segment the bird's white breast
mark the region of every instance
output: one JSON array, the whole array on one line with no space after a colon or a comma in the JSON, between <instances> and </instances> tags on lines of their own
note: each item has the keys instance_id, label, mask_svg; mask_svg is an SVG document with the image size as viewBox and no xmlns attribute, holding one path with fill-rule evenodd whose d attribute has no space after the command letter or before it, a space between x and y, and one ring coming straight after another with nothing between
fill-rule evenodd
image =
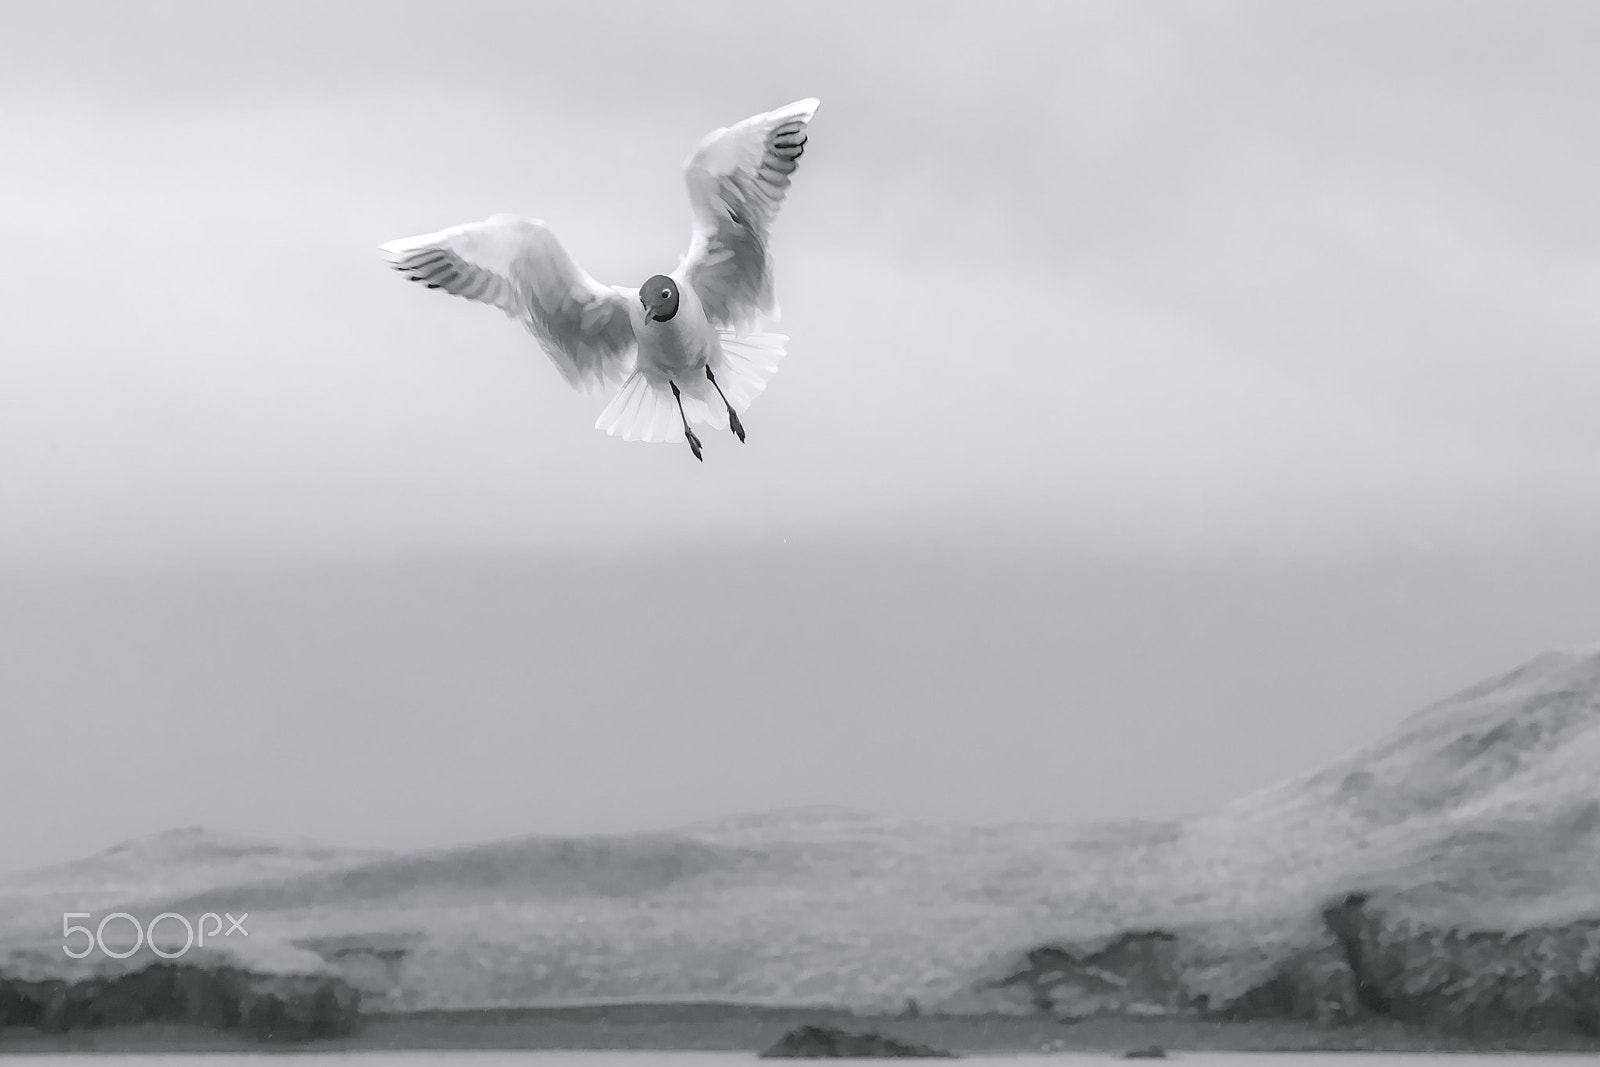
<instances>
[{"instance_id":1,"label":"bird's white breast","mask_svg":"<svg viewBox=\"0 0 1600 1067\"><path fill-rule=\"evenodd\" d=\"M710 325L698 296L687 282L674 278L679 283L680 301L677 313L667 322L647 321L642 307L636 307L636 335L638 339L638 367L653 384L664 385L668 380L699 376L719 347L719 335Z\"/></svg>"}]
</instances>

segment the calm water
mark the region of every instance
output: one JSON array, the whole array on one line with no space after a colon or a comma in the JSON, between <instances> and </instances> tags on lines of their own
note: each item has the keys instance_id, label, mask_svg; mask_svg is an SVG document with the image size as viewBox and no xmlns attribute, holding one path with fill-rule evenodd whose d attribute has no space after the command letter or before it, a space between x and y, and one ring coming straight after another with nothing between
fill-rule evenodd
<instances>
[{"instance_id":1,"label":"calm water","mask_svg":"<svg viewBox=\"0 0 1600 1067\"><path fill-rule=\"evenodd\" d=\"M115 1056L120 1061L136 1061L139 1067L259 1067L291 1061L295 1067L387 1067L419 1067L436 1064L452 1067L694 1067L724 1067L757 1062L753 1053L609 1051L537 1051L359 1052L292 1054L275 1053L264 1059L261 1054L143 1054ZM1172 1055L1171 1059L1185 1061L1197 1067L1220 1067L1241 1062L1253 1067L1330 1067L1330 1060L1358 1060L1360 1067L1504 1067L1507 1061L1528 1058L1502 1054L1236 1053L1207 1052ZM955 1061L967 1067L1017 1067L1017 1060L1035 1061L1042 1067L1048 1062L1074 1067L1125 1062L1120 1057L1076 1053L975 1056ZM35 1063L40 1067L105 1067L108 1055L4 1055L4 1067ZM1594 1055L1539 1055L1539 1067L1596 1067Z\"/></svg>"}]
</instances>

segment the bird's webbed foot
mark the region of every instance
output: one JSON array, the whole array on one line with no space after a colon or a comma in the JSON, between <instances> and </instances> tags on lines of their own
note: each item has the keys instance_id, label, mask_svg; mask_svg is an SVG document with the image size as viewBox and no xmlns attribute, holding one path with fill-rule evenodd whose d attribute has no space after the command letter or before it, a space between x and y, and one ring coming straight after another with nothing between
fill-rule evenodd
<instances>
[{"instance_id":1,"label":"bird's webbed foot","mask_svg":"<svg viewBox=\"0 0 1600 1067\"><path fill-rule=\"evenodd\" d=\"M711 383L724 403L729 421L730 428L742 444L746 442L746 433L737 414L721 389L709 365L705 369L705 376Z\"/></svg>"},{"instance_id":2,"label":"bird's webbed foot","mask_svg":"<svg viewBox=\"0 0 1600 1067\"><path fill-rule=\"evenodd\" d=\"M670 388L678 407L685 437L695 458L703 462L702 445L699 439L692 430L683 407L680 390L675 381L669 381Z\"/></svg>"}]
</instances>

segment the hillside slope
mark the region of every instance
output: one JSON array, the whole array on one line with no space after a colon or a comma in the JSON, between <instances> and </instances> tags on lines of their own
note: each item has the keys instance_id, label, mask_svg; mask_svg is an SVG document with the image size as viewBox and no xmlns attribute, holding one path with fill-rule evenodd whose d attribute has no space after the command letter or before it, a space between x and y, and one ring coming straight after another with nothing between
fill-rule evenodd
<instances>
[{"instance_id":1,"label":"hillside slope","mask_svg":"<svg viewBox=\"0 0 1600 1067\"><path fill-rule=\"evenodd\" d=\"M264 882L308 872L324 872L378 860L388 854L379 850L339 849L312 842L272 841L197 827L184 827L120 844L85 858L25 872L0 874L0 937L11 939L37 937L43 931L59 937L62 912L105 913L124 903L205 890L226 884Z\"/></svg>"},{"instance_id":2,"label":"hillside slope","mask_svg":"<svg viewBox=\"0 0 1600 1067\"><path fill-rule=\"evenodd\" d=\"M1600 813L1600 649L1549 653L1425 708L1403 721L1393 736L1319 771L1229 805L1186 826L1185 846L1223 860L1236 896L1248 890L1268 900L1283 899L1286 883L1315 890L1360 889L1437 918L1521 925L1588 914L1600 900L1600 881L1593 878Z\"/></svg>"},{"instance_id":3,"label":"hillside slope","mask_svg":"<svg viewBox=\"0 0 1600 1067\"><path fill-rule=\"evenodd\" d=\"M1292 1016L1330 1021L1376 1014L1452 1028L1524 1033L1530 1027L1600 1035L1600 649L1549 653L1421 710L1403 721L1394 736L1323 769L1187 821L1166 859L1168 876L1192 889L1130 920L1172 935L1161 941L1051 939L1007 964L1005 992L1067 1015L1153 1002L1164 1009L1222 1008L1229 1017ZM1132 980L1121 986L1085 977L1090 970Z\"/></svg>"},{"instance_id":4,"label":"hillside slope","mask_svg":"<svg viewBox=\"0 0 1600 1067\"><path fill-rule=\"evenodd\" d=\"M103 878L95 893L136 913L250 911L252 936L310 946L365 986L368 1004L389 1008L507 1006L591 999L723 999L896 1008L908 998L954 1010L1176 1011L1296 1015L1328 1021L1377 1010L1428 1018L1444 989L1465 987L1477 963L1463 963L1421 991L1405 992L1423 960L1452 958L1451 936L1510 975L1519 953L1536 953L1567 977L1535 988L1580 1000L1600 961L1588 948L1588 921L1600 918L1600 650L1548 654L1415 713L1386 740L1311 774L1185 821L1104 825L933 826L826 808L745 816L684 827L674 833L572 839L536 838L404 855L237 848L202 834L130 844L123 858L0 884L0 893L59 924L61 886ZM1581 1005L1560 1017L1581 1029Z\"/></svg>"}]
</instances>

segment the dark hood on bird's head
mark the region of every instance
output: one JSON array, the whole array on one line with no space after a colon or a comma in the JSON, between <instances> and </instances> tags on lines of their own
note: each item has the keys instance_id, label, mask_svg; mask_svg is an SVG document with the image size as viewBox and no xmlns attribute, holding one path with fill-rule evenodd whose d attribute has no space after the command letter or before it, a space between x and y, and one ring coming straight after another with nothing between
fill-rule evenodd
<instances>
[{"instance_id":1,"label":"dark hood on bird's head","mask_svg":"<svg viewBox=\"0 0 1600 1067\"><path fill-rule=\"evenodd\" d=\"M640 301L644 307L647 319L659 322L669 321L675 316L679 308L680 296L677 284L669 277L662 275L654 275L640 287Z\"/></svg>"}]
</instances>

